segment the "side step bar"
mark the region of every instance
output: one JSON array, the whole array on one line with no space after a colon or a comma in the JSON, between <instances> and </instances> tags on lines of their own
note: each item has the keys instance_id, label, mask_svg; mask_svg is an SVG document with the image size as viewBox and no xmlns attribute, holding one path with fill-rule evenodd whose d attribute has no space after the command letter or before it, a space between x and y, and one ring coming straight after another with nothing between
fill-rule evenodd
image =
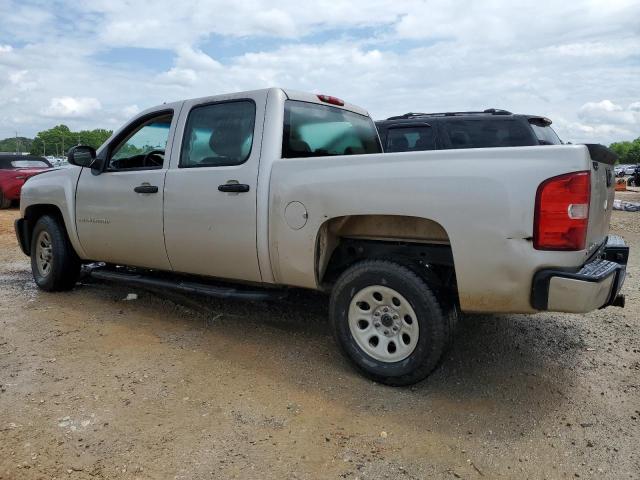
<instances>
[{"instance_id":1,"label":"side step bar","mask_svg":"<svg viewBox=\"0 0 640 480\"><path fill-rule=\"evenodd\" d=\"M222 299L233 298L253 301L280 300L286 296L286 290L255 289L224 285L218 285L190 279L188 280L179 277L173 279L165 275L159 274L153 272L121 271L102 266L87 266L82 270L85 275L99 280L114 281L134 285L170 289L188 293L194 293Z\"/></svg>"}]
</instances>

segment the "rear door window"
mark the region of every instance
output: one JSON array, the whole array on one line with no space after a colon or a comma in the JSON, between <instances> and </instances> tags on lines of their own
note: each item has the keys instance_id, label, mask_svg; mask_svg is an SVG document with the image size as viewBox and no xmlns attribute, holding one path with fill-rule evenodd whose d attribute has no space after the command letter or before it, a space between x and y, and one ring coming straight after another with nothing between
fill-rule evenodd
<instances>
[{"instance_id":1,"label":"rear door window","mask_svg":"<svg viewBox=\"0 0 640 480\"><path fill-rule=\"evenodd\" d=\"M231 166L242 164L248 159L252 149L256 109L255 103L250 100L239 100L194 107L189 114L185 130L180 162L180 168Z\"/></svg>"},{"instance_id":2,"label":"rear door window","mask_svg":"<svg viewBox=\"0 0 640 480\"><path fill-rule=\"evenodd\" d=\"M283 158L291 158L382 153L376 128L373 122L368 116L335 107L306 102L287 100L285 104L285 115L282 152Z\"/></svg>"},{"instance_id":3,"label":"rear door window","mask_svg":"<svg viewBox=\"0 0 640 480\"><path fill-rule=\"evenodd\" d=\"M396 152L433 150L436 148L435 141L435 133L433 128L426 125L420 126L392 127L388 129L387 134L385 148L386 153Z\"/></svg>"},{"instance_id":4,"label":"rear door window","mask_svg":"<svg viewBox=\"0 0 640 480\"><path fill-rule=\"evenodd\" d=\"M479 119L477 120L451 120L443 123L443 135L445 139L445 148L454 149L529 146L539 144L527 127L517 120L495 120Z\"/></svg>"}]
</instances>

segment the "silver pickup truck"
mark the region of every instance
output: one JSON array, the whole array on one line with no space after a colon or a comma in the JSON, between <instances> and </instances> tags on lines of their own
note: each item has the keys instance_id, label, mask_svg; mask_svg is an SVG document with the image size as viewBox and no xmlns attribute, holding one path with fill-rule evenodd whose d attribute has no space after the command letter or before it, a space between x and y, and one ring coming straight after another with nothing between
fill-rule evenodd
<instances>
[{"instance_id":1,"label":"silver pickup truck","mask_svg":"<svg viewBox=\"0 0 640 480\"><path fill-rule=\"evenodd\" d=\"M375 125L365 111L334 97L273 88L164 104L142 112L110 138L98 151L79 145L68 154L72 167L34 176L24 185L16 232L24 254L30 255L36 285L47 291L67 290L74 286L82 269L99 278L169 287L224 297L277 298L287 286L330 291L330 323L340 348L364 374L377 381L393 385L411 384L428 376L450 341L458 312L584 312L624 302L619 292L624 280L628 250L621 238L607 235L614 194L613 159L606 149L595 146L564 145L413 152L383 154Z\"/></svg>"}]
</instances>

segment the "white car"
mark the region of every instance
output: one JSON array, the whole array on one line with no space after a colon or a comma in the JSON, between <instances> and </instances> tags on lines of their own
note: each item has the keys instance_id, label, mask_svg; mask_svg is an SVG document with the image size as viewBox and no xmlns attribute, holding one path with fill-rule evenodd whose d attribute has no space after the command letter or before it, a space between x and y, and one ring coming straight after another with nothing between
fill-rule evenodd
<instances>
[{"instance_id":1,"label":"white car","mask_svg":"<svg viewBox=\"0 0 640 480\"><path fill-rule=\"evenodd\" d=\"M365 110L334 97L274 88L162 104L138 114L96 152L90 147L74 147L68 156L72 166L31 177L22 188L21 217L15 224L22 250L30 256L36 284L47 292L72 289L84 264L103 261L105 266L89 269L92 276L138 284L149 284L218 296L257 299L276 298L290 286L330 292L330 317L333 333L344 354L369 378L392 385L405 385L424 379L437 364L451 338L457 312L584 312L624 302L619 292L624 280L628 249L620 238L608 234L614 195L613 156L604 146L562 145L383 153L375 126Z\"/></svg>"}]
</instances>

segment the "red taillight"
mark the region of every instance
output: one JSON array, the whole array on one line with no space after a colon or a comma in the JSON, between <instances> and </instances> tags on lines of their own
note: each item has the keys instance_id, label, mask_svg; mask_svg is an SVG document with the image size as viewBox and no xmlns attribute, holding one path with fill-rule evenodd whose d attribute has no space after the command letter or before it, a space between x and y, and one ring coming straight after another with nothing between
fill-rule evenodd
<instances>
[{"instance_id":1,"label":"red taillight","mask_svg":"<svg viewBox=\"0 0 640 480\"><path fill-rule=\"evenodd\" d=\"M327 95L323 95L319 94L320 95L317 95L318 99L322 101L323 102L339 106L344 106L344 101L336 97Z\"/></svg>"},{"instance_id":2,"label":"red taillight","mask_svg":"<svg viewBox=\"0 0 640 480\"><path fill-rule=\"evenodd\" d=\"M543 182L537 189L534 220L534 233L533 240L534 248L540 250L581 250L585 248L587 232L590 195L590 171L571 173L551 178Z\"/></svg>"}]
</instances>

